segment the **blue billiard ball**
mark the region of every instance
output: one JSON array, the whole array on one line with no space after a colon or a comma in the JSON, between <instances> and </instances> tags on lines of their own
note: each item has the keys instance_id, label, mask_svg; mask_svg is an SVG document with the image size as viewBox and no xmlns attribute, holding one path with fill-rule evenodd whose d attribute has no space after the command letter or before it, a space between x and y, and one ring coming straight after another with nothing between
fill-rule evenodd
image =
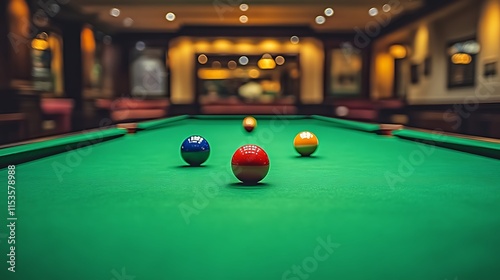
<instances>
[{"instance_id":1,"label":"blue billiard ball","mask_svg":"<svg viewBox=\"0 0 500 280\"><path fill-rule=\"evenodd\" d=\"M201 136L197 135L194 135L189 137L184 140L181 146L181 156L185 162L192 166L198 166L205 162L208 158L210 154L210 148L209 144L207 140Z\"/></svg>"}]
</instances>

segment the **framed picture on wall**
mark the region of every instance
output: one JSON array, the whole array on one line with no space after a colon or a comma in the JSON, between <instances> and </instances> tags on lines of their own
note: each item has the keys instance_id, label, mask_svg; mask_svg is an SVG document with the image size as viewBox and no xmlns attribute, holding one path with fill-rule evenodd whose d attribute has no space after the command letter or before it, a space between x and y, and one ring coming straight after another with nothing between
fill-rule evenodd
<instances>
[{"instance_id":1,"label":"framed picture on wall","mask_svg":"<svg viewBox=\"0 0 500 280\"><path fill-rule=\"evenodd\" d=\"M476 62L476 57L480 49L479 43L477 42L475 38L467 38L469 39L460 40L449 43L447 51L448 57L448 88L465 87L475 86Z\"/></svg>"},{"instance_id":2,"label":"framed picture on wall","mask_svg":"<svg viewBox=\"0 0 500 280\"><path fill-rule=\"evenodd\" d=\"M348 48L343 48L331 49L330 56L330 60L329 92L330 96L357 96L361 94L362 89L361 85L362 71L362 58L361 51L352 47Z\"/></svg>"},{"instance_id":3,"label":"framed picture on wall","mask_svg":"<svg viewBox=\"0 0 500 280\"><path fill-rule=\"evenodd\" d=\"M497 62L495 61L491 62L488 62L484 64L484 69L483 73L484 77L489 78L489 77L493 77L497 75Z\"/></svg>"},{"instance_id":4,"label":"framed picture on wall","mask_svg":"<svg viewBox=\"0 0 500 280\"><path fill-rule=\"evenodd\" d=\"M167 75L165 54L163 48L150 48L139 51L132 52L130 75L131 79L131 95L135 97L145 98L152 97L167 97Z\"/></svg>"}]
</instances>

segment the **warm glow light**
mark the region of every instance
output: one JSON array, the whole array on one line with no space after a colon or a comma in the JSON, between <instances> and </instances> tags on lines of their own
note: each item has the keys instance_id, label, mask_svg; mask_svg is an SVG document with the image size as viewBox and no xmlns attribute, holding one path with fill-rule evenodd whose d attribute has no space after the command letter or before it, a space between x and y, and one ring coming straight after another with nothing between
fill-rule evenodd
<instances>
[{"instance_id":1,"label":"warm glow light","mask_svg":"<svg viewBox=\"0 0 500 280\"><path fill-rule=\"evenodd\" d=\"M248 21L248 17L246 15L242 15L241 17L240 15L239 21L242 23L247 23Z\"/></svg>"},{"instance_id":2,"label":"warm glow light","mask_svg":"<svg viewBox=\"0 0 500 280\"><path fill-rule=\"evenodd\" d=\"M255 46L254 42L250 42L243 40L245 39L241 39L237 41L234 46L233 49L235 53L250 53L253 51L255 51Z\"/></svg>"},{"instance_id":3,"label":"warm glow light","mask_svg":"<svg viewBox=\"0 0 500 280\"><path fill-rule=\"evenodd\" d=\"M428 26L425 24L421 24L418 28L414 36L414 38L411 57L412 57L412 60L417 61L424 61L427 56L428 58L429 48L429 42L430 38Z\"/></svg>"},{"instance_id":4,"label":"warm glow light","mask_svg":"<svg viewBox=\"0 0 500 280\"><path fill-rule=\"evenodd\" d=\"M244 3L240 5L239 8L241 11L247 11L249 8L248 4L244 4Z\"/></svg>"},{"instance_id":5,"label":"warm glow light","mask_svg":"<svg viewBox=\"0 0 500 280\"><path fill-rule=\"evenodd\" d=\"M232 60L228 62L228 68L231 69L236 69L237 67L237 63L234 61Z\"/></svg>"},{"instance_id":6,"label":"warm glow light","mask_svg":"<svg viewBox=\"0 0 500 280\"><path fill-rule=\"evenodd\" d=\"M277 56L275 59L276 64L279 65L283 65L285 62L285 58L282 56Z\"/></svg>"},{"instance_id":7,"label":"warm glow light","mask_svg":"<svg viewBox=\"0 0 500 280\"><path fill-rule=\"evenodd\" d=\"M215 52L230 52L233 48L233 43L230 41L226 39L218 39L214 41L212 45Z\"/></svg>"},{"instance_id":8,"label":"warm glow light","mask_svg":"<svg viewBox=\"0 0 500 280\"><path fill-rule=\"evenodd\" d=\"M451 60L453 64L457 64L466 65L471 63L472 61L472 56L466 53L455 53L451 58Z\"/></svg>"},{"instance_id":9,"label":"warm glow light","mask_svg":"<svg viewBox=\"0 0 500 280\"><path fill-rule=\"evenodd\" d=\"M394 45L393 45L389 48L389 52L394 58L398 59L402 59L406 57L407 55L407 49L405 46L397 44Z\"/></svg>"},{"instance_id":10,"label":"warm glow light","mask_svg":"<svg viewBox=\"0 0 500 280\"><path fill-rule=\"evenodd\" d=\"M9 15L10 21L10 32L9 38L15 41L11 41L14 45L12 46L18 46L19 39L30 38L32 32L36 31L36 27L34 31L32 26L30 25L31 19L31 13L29 8L25 0L11 0L6 2L8 3L7 13L2 15L4 17ZM44 14L42 10L43 18L43 23L46 24L48 23L48 19L45 13ZM7 40L7 34L1 39L3 40ZM21 55L15 60L22 59L23 55ZM34 16L34 19L38 17L39 16Z\"/></svg>"},{"instance_id":11,"label":"warm glow light","mask_svg":"<svg viewBox=\"0 0 500 280\"><path fill-rule=\"evenodd\" d=\"M246 73L242 68L239 68L235 69L233 75L235 76L233 77L242 78L246 77Z\"/></svg>"},{"instance_id":12,"label":"warm glow light","mask_svg":"<svg viewBox=\"0 0 500 280\"><path fill-rule=\"evenodd\" d=\"M390 4L384 4L382 8L382 9L384 12L388 12L392 9L391 8Z\"/></svg>"},{"instance_id":13,"label":"warm glow light","mask_svg":"<svg viewBox=\"0 0 500 280\"><path fill-rule=\"evenodd\" d=\"M212 64L212 68L221 68L221 63L218 61L214 61Z\"/></svg>"},{"instance_id":14,"label":"warm glow light","mask_svg":"<svg viewBox=\"0 0 500 280\"><path fill-rule=\"evenodd\" d=\"M248 73L249 77L254 78L254 79L259 77L260 75L260 74L259 70L255 69L251 69Z\"/></svg>"},{"instance_id":15,"label":"warm glow light","mask_svg":"<svg viewBox=\"0 0 500 280\"><path fill-rule=\"evenodd\" d=\"M211 80L218 80L227 79L231 77L231 73L229 70L225 69L209 69L203 68L198 70L198 76L200 79Z\"/></svg>"},{"instance_id":16,"label":"warm glow light","mask_svg":"<svg viewBox=\"0 0 500 280\"><path fill-rule=\"evenodd\" d=\"M91 53L95 51L96 46L94 34L92 29L88 27L86 27L82 29L81 34L81 45L82 51Z\"/></svg>"},{"instance_id":17,"label":"warm glow light","mask_svg":"<svg viewBox=\"0 0 500 280\"><path fill-rule=\"evenodd\" d=\"M198 62L201 64L206 64L208 61L208 57L204 54L200 54L198 57Z\"/></svg>"},{"instance_id":18,"label":"warm glow light","mask_svg":"<svg viewBox=\"0 0 500 280\"><path fill-rule=\"evenodd\" d=\"M281 44L276 40L274 39L267 39L260 42L258 47L260 48L258 49L264 52L276 52L280 51Z\"/></svg>"},{"instance_id":19,"label":"warm glow light","mask_svg":"<svg viewBox=\"0 0 500 280\"><path fill-rule=\"evenodd\" d=\"M51 34L48 39L49 46L51 50L52 61L51 62L51 69L54 75L54 92L59 96L63 95L64 88L63 90L64 85L63 78L63 70L62 47L62 38L55 34Z\"/></svg>"},{"instance_id":20,"label":"warm glow light","mask_svg":"<svg viewBox=\"0 0 500 280\"><path fill-rule=\"evenodd\" d=\"M198 41L193 44L194 47L196 52L210 52L211 47L211 43L206 40L200 40L202 41Z\"/></svg>"},{"instance_id":21,"label":"warm glow light","mask_svg":"<svg viewBox=\"0 0 500 280\"><path fill-rule=\"evenodd\" d=\"M47 50L49 46L49 42L47 41L47 37L41 37L40 35L36 37L38 38L33 39L31 45L33 49L42 51Z\"/></svg>"},{"instance_id":22,"label":"warm glow light","mask_svg":"<svg viewBox=\"0 0 500 280\"><path fill-rule=\"evenodd\" d=\"M393 56L389 54L385 53L379 53L375 58L375 69L373 72L373 76L375 83L374 85L375 91L374 91L378 98L388 98L393 94L394 77L395 65Z\"/></svg>"},{"instance_id":23,"label":"warm glow light","mask_svg":"<svg viewBox=\"0 0 500 280\"><path fill-rule=\"evenodd\" d=\"M261 69L274 69L276 66L276 62L273 60L271 55L269 54L264 54L260 60L258 62L258 67Z\"/></svg>"},{"instance_id":24,"label":"warm glow light","mask_svg":"<svg viewBox=\"0 0 500 280\"><path fill-rule=\"evenodd\" d=\"M15 17L24 17L29 15L30 13L28 5L27 5L25 0L11 0L9 4L9 8L8 9L10 14Z\"/></svg>"},{"instance_id":25,"label":"warm glow light","mask_svg":"<svg viewBox=\"0 0 500 280\"><path fill-rule=\"evenodd\" d=\"M279 92L281 89L281 85L279 81L263 80L265 81L261 81L260 83L262 87L265 92Z\"/></svg>"},{"instance_id":26,"label":"warm glow light","mask_svg":"<svg viewBox=\"0 0 500 280\"><path fill-rule=\"evenodd\" d=\"M500 48L500 40L498 40L498 34L500 34L500 1L486 1L483 6L478 26L477 28L478 32L478 41L481 42L481 47L482 57L498 57L499 52Z\"/></svg>"}]
</instances>

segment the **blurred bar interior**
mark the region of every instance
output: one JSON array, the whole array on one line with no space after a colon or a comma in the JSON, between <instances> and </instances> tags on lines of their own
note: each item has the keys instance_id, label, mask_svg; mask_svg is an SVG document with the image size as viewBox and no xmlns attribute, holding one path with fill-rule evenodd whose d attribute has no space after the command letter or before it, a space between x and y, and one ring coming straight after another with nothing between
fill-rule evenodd
<instances>
[{"instance_id":1,"label":"blurred bar interior","mask_svg":"<svg viewBox=\"0 0 500 280\"><path fill-rule=\"evenodd\" d=\"M500 138L500 0L400 0L304 1L294 0L216 1L210 0L134 1L96 0L3 0L0 6L0 145L37 138L97 128L123 122L138 121L187 114L316 114L368 122L404 124L411 127L495 138Z\"/></svg>"}]
</instances>

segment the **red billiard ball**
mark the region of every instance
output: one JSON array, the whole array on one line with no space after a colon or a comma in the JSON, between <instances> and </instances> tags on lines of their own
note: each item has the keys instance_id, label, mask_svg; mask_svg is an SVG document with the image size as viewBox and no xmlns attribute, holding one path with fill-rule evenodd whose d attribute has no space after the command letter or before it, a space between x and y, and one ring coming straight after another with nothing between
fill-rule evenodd
<instances>
[{"instance_id":1,"label":"red billiard ball","mask_svg":"<svg viewBox=\"0 0 500 280\"><path fill-rule=\"evenodd\" d=\"M243 121L243 126L246 131L249 132L253 131L256 127L257 126L257 122L255 118L250 116L246 117L245 117Z\"/></svg>"},{"instance_id":2,"label":"red billiard ball","mask_svg":"<svg viewBox=\"0 0 500 280\"><path fill-rule=\"evenodd\" d=\"M244 145L236 150L236 151L233 155L231 162L233 174L241 181L245 184L255 184L262 180L267 174L269 170L270 161L268 156L266 152L260 147L256 145Z\"/></svg>"}]
</instances>

